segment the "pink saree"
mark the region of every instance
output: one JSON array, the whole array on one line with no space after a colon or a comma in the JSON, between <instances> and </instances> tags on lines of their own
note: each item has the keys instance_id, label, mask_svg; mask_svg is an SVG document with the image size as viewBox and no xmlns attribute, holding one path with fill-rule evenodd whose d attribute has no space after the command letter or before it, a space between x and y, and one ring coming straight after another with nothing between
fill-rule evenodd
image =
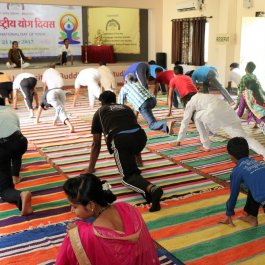
<instances>
[{"instance_id":1,"label":"pink saree","mask_svg":"<svg viewBox=\"0 0 265 265\"><path fill-rule=\"evenodd\" d=\"M93 226L93 223L87 223L79 221L76 223L78 227L78 232L82 245L78 248L83 248L89 261L83 264L100 265L160 265L154 245L148 230L140 214L136 208L128 204L122 202L113 204L113 205L117 210L122 220L124 228L124 232L120 232L97 226ZM66 236L59 251L56 262L56 265L77 265L79 264L77 260L68 236Z\"/></svg>"}]
</instances>

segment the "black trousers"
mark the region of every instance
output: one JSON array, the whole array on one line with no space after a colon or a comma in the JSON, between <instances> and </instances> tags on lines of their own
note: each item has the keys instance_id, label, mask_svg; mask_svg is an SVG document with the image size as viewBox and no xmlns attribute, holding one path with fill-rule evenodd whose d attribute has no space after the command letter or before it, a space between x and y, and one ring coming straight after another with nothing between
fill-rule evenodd
<instances>
[{"instance_id":1,"label":"black trousers","mask_svg":"<svg viewBox=\"0 0 265 265\"><path fill-rule=\"evenodd\" d=\"M127 133L117 134L114 138L112 142L112 147L114 151L114 155L117 166L120 173L123 178L122 183L129 188L141 194L146 198L146 189L151 183L143 178L140 173L141 173L137 165L135 157L138 154L143 150L146 144L147 138L144 130L140 129L134 133Z\"/></svg>"},{"instance_id":2,"label":"black trousers","mask_svg":"<svg viewBox=\"0 0 265 265\"><path fill-rule=\"evenodd\" d=\"M16 190L13 183L12 176L19 176L19 172L21 168L22 159L22 155L26 152L28 143L27 139L18 131L8 137L8 140L2 139L0 137L0 195L4 201L16 204L21 211L21 200L20 195L21 191Z\"/></svg>"},{"instance_id":3,"label":"black trousers","mask_svg":"<svg viewBox=\"0 0 265 265\"><path fill-rule=\"evenodd\" d=\"M11 97L13 82L4 82L0 83L0 94L2 97L3 98L9 98Z\"/></svg>"},{"instance_id":4,"label":"black trousers","mask_svg":"<svg viewBox=\"0 0 265 265\"><path fill-rule=\"evenodd\" d=\"M259 208L261 205L259 202L255 201L250 191L248 191L247 199L244 209L244 211L253 216L257 217L258 215ZM265 213L265 204L263 207Z\"/></svg>"},{"instance_id":5,"label":"black trousers","mask_svg":"<svg viewBox=\"0 0 265 265\"><path fill-rule=\"evenodd\" d=\"M33 77L29 77L22 80L20 84L21 88L21 91L24 97L25 102L28 109L33 109L32 103L33 103L34 88L35 88L37 81L37 79Z\"/></svg>"}]
</instances>

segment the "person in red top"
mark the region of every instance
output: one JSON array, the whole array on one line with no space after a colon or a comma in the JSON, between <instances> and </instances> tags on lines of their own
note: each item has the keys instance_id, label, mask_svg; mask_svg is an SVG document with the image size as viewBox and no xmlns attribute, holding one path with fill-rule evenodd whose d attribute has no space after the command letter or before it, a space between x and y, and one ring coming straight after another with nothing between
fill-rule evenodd
<instances>
[{"instance_id":1,"label":"person in red top","mask_svg":"<svg viewBox=\"0 0 265 265\"><path fill-rule=\"evenodd\" d=\"M170 80L169 87L168 103L169 111L167 116L171 115L172 104L172 100L174 96L174 91L175 89L179 97L183 104L182 98L188 97L197 93L198 91L196 86L194 85L190 76L186 75L183 74L183 67L179 65L178 65L174 67L174 77ZM184 103L184 107L185 109L185 105Z\"/></svg>"},{"instance_id":2,"label":"person in red top","mask_svg":"<svg viewBox=\"0 0 265 265\"><path fill-rule=\"evenodd\" d=\"M173 70L168 70L164 71L160 68L157 68L155 71L156 75L155 84L155 88L154 93L155 97L156 97L159 85L160 84L164 84L166 87L167 94L168 94L169 88L168 88L170 81L174 76L174 74Z\"/></svg>"}]
</instances>

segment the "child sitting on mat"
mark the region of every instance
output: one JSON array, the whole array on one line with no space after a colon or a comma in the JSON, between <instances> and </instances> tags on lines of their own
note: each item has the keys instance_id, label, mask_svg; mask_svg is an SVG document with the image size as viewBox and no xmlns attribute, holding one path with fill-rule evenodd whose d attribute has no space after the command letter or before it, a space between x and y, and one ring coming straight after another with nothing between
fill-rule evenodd
<instances>
[{"instance_id":1,"label":"child sitting on mat","mask_svg":"<svg viewBox=\"0 0 265 265\"><path fill-rule=\"evenodd\" d=\"M227 148L228 153L231 159L236 165L231 174L230 179L230 197L226 204L226 219L219 222L225 224L229 224L233 226L232 216L235 215L234 209L235 207L240 190L241 184L244 184L248 191L247 194L247 199L244 210L247 214L239 219L243 220L253 226L258 226L258 221L257 217L258 215L259 207L262 206L265 213L265 165L250 158L249 157L249 147L247 142L245 138L239 137L234 137L228 141Z\"/></svg>"}]
</instances>

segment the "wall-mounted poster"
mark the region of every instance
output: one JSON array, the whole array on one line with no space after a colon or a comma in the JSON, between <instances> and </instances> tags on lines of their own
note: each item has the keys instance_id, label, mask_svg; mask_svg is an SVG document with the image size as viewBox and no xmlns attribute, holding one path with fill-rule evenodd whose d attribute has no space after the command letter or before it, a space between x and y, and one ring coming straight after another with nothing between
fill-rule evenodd
<instances>
[{"instance_id":1,"label":"wall-mounted poster","mask_svg":"<svg viewBox=\"0 0 265 265\"><path fill-rule=\"evenodd\" d=\"M113 45L115 53L138 54L140 53L140 28L139 9L121 8L102 8L88 8L88 29L89 43L96 45Z\"/></svg>"},{"instance_id":2,"label":"wall-mounted poster","mask_svg":"<svg viewBox=\"0 0 265 265\"><path fill-rule=\"evenodd\" d=\"M64 39L68 37L74 55L81 55L80 45L83 43L82 36L82 11L81 7L75 6L60 6L38 5L22 4L0 3L0 58L6 58L9 50L15 40L19 42L19 46L27 56L38 57L42 57L57 56Z\"/></svg>"}]
</instances>

